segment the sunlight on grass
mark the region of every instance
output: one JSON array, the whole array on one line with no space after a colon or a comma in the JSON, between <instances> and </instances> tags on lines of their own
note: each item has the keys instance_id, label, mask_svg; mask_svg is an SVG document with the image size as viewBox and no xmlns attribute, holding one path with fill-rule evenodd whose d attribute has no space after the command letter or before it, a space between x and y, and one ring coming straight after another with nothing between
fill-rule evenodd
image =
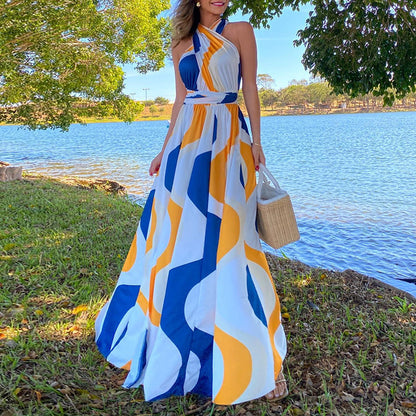
<instances>
[{"instance_id":1,"label":"sunlight on grass","mask_svg":"<svg viewBox=\"0 0 416 416\"><path fill-rule=\"evenodd\" d=\"M0 341L9 340L11 340L18 336L20 333L19 329L13 327L7 326L0 328Z\"/></svg>"},{"instance_id":2,"label":"sunlight on grass","mask_svg":"<svg viewBox=\"0 0 416 416\"><path fill-rule=\"evenodd\" d=\"M310 285L312 281L312 277L310 276L299 276L299 278L293 283L299 288L305 287Z\"/></svg>"},{"instance_id":3,"label":"sunlight on grass","mask_svg":"<svg viewBox=\"0 0 416 416\"><path fill-rule=\"evenodd\" d=\"M67 296L61 295L59 294L49 293L47 294L30 297L29 301L30 301L31 304L46 305L54 305L67 306L70 304L69 297Z\"/></svg>"}]
</instances>

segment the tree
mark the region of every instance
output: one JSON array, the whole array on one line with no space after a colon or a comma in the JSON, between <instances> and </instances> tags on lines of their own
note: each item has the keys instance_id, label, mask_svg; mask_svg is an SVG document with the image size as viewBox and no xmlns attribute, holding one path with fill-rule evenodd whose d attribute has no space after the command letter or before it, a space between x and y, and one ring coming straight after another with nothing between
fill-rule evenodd
<instances>
[{"instance_id":1,"label":"tree","mask_svg":"<svg viewBox=\"0 0 416 416\"><path fill-rule=\"evenodd\" d=\"M382 96L385 104L391 105L396 97L400 98L416 88L416 0L272 0L268 1L248 0L234 0L229 11L231 13L241 9L243 13L252 13L250 20L256 28L262 25L267 27L270 19L281 14L284 7L289 6L296 10L303 4L311 4L314 9L307 20L305 29L299 31L294 44L298 46L304 44L306 48L302 62L314 75L318 75L327 80L337 94L346 93L353 97L371 92L378 96Z\"/></svg>"},{"instance_id":2,"label":"tree","mask_svg":"<svg viewBox=\"0 0 416 416\"><path fill-rule=\"evenodd\" d=\"M274 83L274 79L268 74L258 74L257 77L257 84L259 89L271 89Z\"/></svg>"},{"instance_id":3,"label":"tree","mask_svg":"<svg viewBox=\"0 0 416 416\"><path fill-rule=\"evenodd\" d=\"M244 98L242 90L241 89L238 91L237 98L237 104L240 106L245 106Z\"/></svg>"},{"instance_id":4,"label":"tree","mask_svg":"<svg viewBox=\"0 0 416 416\"><path fill-rule=\"evenodd\" d=\"M296 44L305 43L306 49L302 62L314 74L321 73L333 87L336 93L346 93L353 97L371 92L377 96L383 96L385 104L393 104L395 97L401 98L409 92L415 90L416 80L416 16L414 12L416 1L400 0L394 1L378 0L340 1L332 0L316 1L315 11L311 15L304 30L299 31L299 39Z\"/></svg>"},{"instance_id":5,"label":"tree","mask_svg":"<svg viewBox=\"0 0 416 416\"><path fill-rule=\"evenodd\" d=\"M284 8L288 6L294 10L298 10L300 5L311 3L311 0L270 0L266 1L252 0L233 0L226 14L232 14L240 10L244 14L251 14L250 21L255 27L260 27L261 24L264 27L269 27L269 21L276 16L280 16Z\"/></svg>"},{"instance_id":6,"label":"tree","mask_svg":"<svg viewBox=\"0 0 416 416\"><path fill-rule=\"evenodd\" d=\"M259 92L259 96L262 107L271 107L272 109L276 105L279 100L279 92L273 89L261 89Z\"/></svg>"},{"instance_id":7,"label":"tree","mask_svg":"<svg viewBox=\"0 0 416 416\"><path fill-rule=\"evenodd\" d=\"M318 104L322 104L326 105L330 103L334 97L335 96L331 96L332 90L326 82L315 82L307 86L307 90L308 100L309 103Z\"/></svg>"},{"instance_id":8,"label":"tree","mask_svg":"<svg viewBox=\"0 0 416 416\"><path fill-rule=\"evenodd\" d=\"M85 115L99 115L106 111L128 121L133 120L142 107L123 93L124 74L119 64L137 62L137 71L144 72L162 67L169 42L169 21L158 15L170 6L168 0L157 0L150 2L146 0L39 0L0 0L0 106L4 111L0 112L0 121L8 121L26 125L32 128L43 128L52 127L65 129Z\"/></svg>"},{"instance_id":9,"label":"tree","mask_svg":"<svg viewBox=\"0 0 416 416\"><path fill-rule=\"evenodd\" d=\"M158 105L165 105L169 103L169 100L167 98L161 97L159 96L154 99L154 103Z\"/></svg>"},{"instance_id":10,"label":"tree","mask_svg":"<svg viewBox=\"0 0 416 416\"><path fill-rule=\"evenodd\" d=\"M283 104L288 105L305 106L308 98L307 95L307 86L303 85L292 85L282 90L282 100Z\"/></svg>"},{"instance_id":11,"label":"tree","mask_svg":"<svg viewBox=\"0 0 416 416\"><path fill-rule=\"evenodd\" d=\"M289 86L296 85L301 85L305 86L308 85L308 81L305 79L298 80L294 79L292 79L288 84Z\"/></svg>"}]
</instances>

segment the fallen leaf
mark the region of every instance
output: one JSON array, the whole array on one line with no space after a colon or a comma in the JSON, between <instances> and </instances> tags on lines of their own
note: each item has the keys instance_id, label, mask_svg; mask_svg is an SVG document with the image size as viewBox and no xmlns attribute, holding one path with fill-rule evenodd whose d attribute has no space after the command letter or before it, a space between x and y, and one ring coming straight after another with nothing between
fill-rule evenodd
<instances>
[{"instance_id":1,"label":"fallen leaf","mask_svg":"<svg viewBox=\"0 0 416 416\"><path fill-rule=\"evenodd\" d=\"M88 306L86 305L80 305L76 307L70 312L74 315L76 315L80 313L88 310Z\"/></svg>"},{"instance_id":2,"label":"fallen leaf","mask_svg":"<svg viewBox=\"0 0 416 416\"><path fill-rule=\"evenodd\" d=\"M70 394L71 392L71 388L67 386L62 387L64 388L57 389L60 393L65 394Z\"/></svg>"},{"instance_id":3,"label":"fallen leaf","mask_svg":"<svg viewBox=\"0 0 416 416\"><path fill-rule=\"evenodd\" d=\"M42 397L41 391L40 393L39 391L35 390L36 397L38 402L40 402Z\"/></svg>"},{"instance_id":4,"label":"fallen leaf","mask_svg":"<svg viewBox=\"0 0 416 416\"><path fill-rule=\"evenodd\" d=\"M404 416L404 415L400 410L396 409L394 411L395 416Z\"/></svg>"},{"instance_id":5,"label":"fallen leaf","mask_svg":"<svg viewBox=\"0 0 416 416\"><path fill-rule=\"evenodd\" d=\"M79 388L75 389L76 393L80 395L80 396L84 396L90 398L88 399L97 400L100 398L98 396L92 393L85 389L77 389Z\"/></svg>"},{"instance_id":6,"label":"fallen leaf","mask_svg":"<svg viewBox=\"0 0 416 416\"><path fill-rule=\"evenodd\" d=\"M386 385L384 384L379 387L387 394L391 393L390 392L390 388Z\"/></svg>"},{"instance_id":7,"label":"fallen leaf","mask_svg":"<svg viewBox=\"0 0 416 416\"><path fill-rule=\"evenodd\" d=\"M69 332L73 332L74 333L79 332L81 331L81 327L77 325L74 325L68 329Z\"/></svg>"},{"instance_id":8,"label":"fallen leaf","mask_svg":"<svg viewBox=\"0 0 416 416\"><path fill-rule=\"evenodd\" d=\"M8 311L12 316L14 316L24 313L24 308L20 307L16 307L18 308L13 308Z\"/></svg>"},{"instance_id":9,"label":"fallen leaf","mask_svg":"<svg viewBox=\"0 0 416 416\"><path fill-rule=\"evenodd\" d=\"M17 246L17 244L13 243L8 243L3 246L3 251L5 251L6 252L11 250Z\"/></svg>"},{"instance_id":10,"label":"fallen leaf","mask_svg":"<svg viewBox=\"0 0 416 416\"><path fill-rule=\"evenodd\" d=\"M351 402L354 400L354 396L346 392L342 392L343 396L342 397L341 396L342 400L346 401Z\"/></svg>"},{"instance_id":11,"label":"fallen leaf","mask_svg":"<svg viewBox=\"0 0 416 416\"><path fill-rule=\"evenodd\" d=\"M136 398L138 399L133 399L129 402L134 403L139 403L144 402L144 399L142 398Z\"/></svg>"},{"instance_id":12,"label":"fallen leaf","mask_svg":"<svg viewBox=\"0 0 416 416\"><path fill-rule=\"evenodd\" d=\"M361 395L359 396L364 396L365 394L364 390L362 388L358 387L353 390L354 394Z\"/></svg>"}]
</instances>

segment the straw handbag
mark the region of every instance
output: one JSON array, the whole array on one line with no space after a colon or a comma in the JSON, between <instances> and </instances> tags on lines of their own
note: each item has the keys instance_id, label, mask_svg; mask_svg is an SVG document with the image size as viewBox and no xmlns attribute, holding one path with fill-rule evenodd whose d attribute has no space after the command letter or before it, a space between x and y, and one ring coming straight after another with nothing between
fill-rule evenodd
<instances>
[{"instance_id":1,"label":"straw handbag","mask_svg":"<svg viewBox=\"0 0 416 416\"><path fill-rule=\"evenodd\" d=\"M260 238L262 240L270 246L276 249L295 241L299 240L300 237L290 197L287 192L281 189L277 181L270 172L264 165L260 164L259 171L259 179L257 187L257 226ZM270 178L270 182L266 177Z\"/></svg>"}]
</instances>

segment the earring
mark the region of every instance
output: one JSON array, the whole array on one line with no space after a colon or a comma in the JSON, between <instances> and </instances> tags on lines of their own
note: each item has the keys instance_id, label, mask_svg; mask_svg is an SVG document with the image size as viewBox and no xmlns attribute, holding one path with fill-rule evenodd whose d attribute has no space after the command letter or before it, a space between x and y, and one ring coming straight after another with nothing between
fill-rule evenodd
<instances>
[{"instance_id":1,"label":"earring","mask_svg":"<svg viewBox=\"0 0 416 416\"><path fill-rule=\"evenodd\" d=\"M196 3L196 7L198 7L198 9L201 5L199 1Z\"/></svg>"}]
</instances>

